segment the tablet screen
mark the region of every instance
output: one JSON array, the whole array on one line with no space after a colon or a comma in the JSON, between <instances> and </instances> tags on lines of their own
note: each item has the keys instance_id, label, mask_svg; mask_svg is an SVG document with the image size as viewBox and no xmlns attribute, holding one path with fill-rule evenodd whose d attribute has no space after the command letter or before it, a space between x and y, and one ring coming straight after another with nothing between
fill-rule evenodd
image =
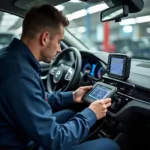
<instances>
[{"instance_id":1,"label":"tablet screen","mask_svg":"<svg viewBox=\"0 0 150 150\"><path fill-rule=\"evenodd\" d=\"M115 57L111 58L111 64L110 69L110 73L113 74L120 76L124 75L123 74L124 60L124 58L113 58Z\"/></svg>"},{"instance_id":2,"label":"tablet screen","mask_svg":"<svg viewBox=\"0 0 150 150\"><path fill-rule=\"evenodd\" d=\"M106 98L109 94L111 91L111 89L101 85L98 85L94 88L93 89L89 94L88 96L97 100L100 99L98 100Z\"/></svg>"}]
</instances>

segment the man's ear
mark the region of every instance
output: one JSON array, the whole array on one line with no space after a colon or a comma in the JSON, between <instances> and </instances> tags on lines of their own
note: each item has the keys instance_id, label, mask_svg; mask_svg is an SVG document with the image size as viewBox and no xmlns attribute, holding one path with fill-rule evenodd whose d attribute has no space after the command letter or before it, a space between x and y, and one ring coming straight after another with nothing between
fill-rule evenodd
<instances>
[{"instance_id":1,"label":"man's ear","mask_svg":"<svg viewBox=\"0 0 150 150\"><path fill-rule=\"evenodd\" d=\"M40 42L42 46L47 46L49 42L50 38L50 36L48 32L42 32L40 36Z\"/></svg>"}]
</instances>

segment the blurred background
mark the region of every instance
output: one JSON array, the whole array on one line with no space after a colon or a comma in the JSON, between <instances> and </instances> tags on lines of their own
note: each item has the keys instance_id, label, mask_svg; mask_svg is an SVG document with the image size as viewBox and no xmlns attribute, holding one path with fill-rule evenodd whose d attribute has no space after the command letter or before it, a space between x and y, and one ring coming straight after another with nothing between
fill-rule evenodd
<instances>
[{"instance_id":1,"label":"blurred background","mask_svg":"<svg viewBox=\"0 0 150 150\"><path fill-rule=\"evenodd\" d=\"M141 59L145 59L150 60L150 4L150 0L144 0L145 4L144 8L141 12L134 14L130 14L129 17L125 18L119 23L115 23L114 21L110 22L102 23L100 21L100 12L109 7L105 3L89 4L76 0L72 0L68 2L61 5L56 6L56 8L63 12L67 17L70 21L70 25L67 28L70 32L92 51L95 50L99 51L103 51L111 53L117 52L118 53L122 53L130 55L132 58ZM4 12L0 12L0 48L2 48L10 43L13 37L20 38L22 30L22 18Z\"/></svg>"}]
</instances>

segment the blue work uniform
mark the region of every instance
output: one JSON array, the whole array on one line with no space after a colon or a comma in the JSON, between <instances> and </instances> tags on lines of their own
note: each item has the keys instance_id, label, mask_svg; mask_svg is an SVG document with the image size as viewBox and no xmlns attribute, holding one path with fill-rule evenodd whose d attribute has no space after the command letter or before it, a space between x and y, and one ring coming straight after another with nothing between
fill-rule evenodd
<instances>
[{"instance_id":1,"label":"blue work uniform","mask_svg":"<svg viewBox=\"0 0 150 150\"><path fill-rule=\"evenodd\" d=\"M73 99L72 92L58 92L50 94L45 93L45 90L42 82L40 78L40 65L33 55L29 48L21 41L15 38L8 46L0 51L0 116L0 149L5 148L11 149L12 148L20 150L24 149L32 143L34 142L37 143L46 150L65 150L77 144L82 139L87 136L90 128L94 125L96 121L96 117L92 110L88 108L77 114L71 119L67 122L63 124L58 124L55 117L51 115L53 111L57 111L65 106L70 106L74 104ZM45 97L48 97L48 102L47 102Z\"/></svg>"}]
</instances>

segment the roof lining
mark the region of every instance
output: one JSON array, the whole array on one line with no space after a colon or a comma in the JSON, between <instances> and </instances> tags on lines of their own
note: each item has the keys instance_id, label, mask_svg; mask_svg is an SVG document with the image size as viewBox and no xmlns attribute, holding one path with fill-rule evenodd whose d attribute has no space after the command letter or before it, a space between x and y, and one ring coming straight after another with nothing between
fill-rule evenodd
<instances>
[{"instance_id":1,"label":"roof lining","mask_svg":"<svg viewBox=\"0 0 150 150\"><path fill-rule=\"evenodd\" d=\"M11 0L0 0L0 11L6 12L11 14L16 15L22 18L24 17L27 11L28 10L24 10L19 8L14 5L15 2L19 0L13 0L9 1ZM51 1L50 4L55 5L61 4L63 1L63 3L69 1L67 0L52 0L54 1L50 0L48 1ZM26 0L20 0L21 1L28 1Z\"/></svg>"}]
</instances>

